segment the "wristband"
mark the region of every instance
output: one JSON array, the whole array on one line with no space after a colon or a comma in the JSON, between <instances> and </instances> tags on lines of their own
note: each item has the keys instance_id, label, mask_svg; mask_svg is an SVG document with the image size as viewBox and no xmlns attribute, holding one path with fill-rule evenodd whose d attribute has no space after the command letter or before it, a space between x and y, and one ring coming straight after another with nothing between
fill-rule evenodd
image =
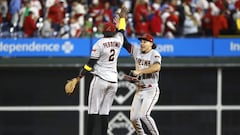
<instances>
[{"instance_id":1,"label":"wristband","mask_svg":"<svg viewBox=\"0 0 240 135\"><path fill-rule=\"evenodd\" d=\"M125 30L126 28L126 23L125 18L120 18L118 30Z\"/></svg>"},{"instance_id":2,"label":"wristband","mask_svg":"<svg viewBox=\"0 0 240 135\"><path fill-rule=\"evenodd\" d=\"M91 71L92 69L93 68L87 65L84 65L84 69L88 71Z\"/></svg>"}]
</instances>

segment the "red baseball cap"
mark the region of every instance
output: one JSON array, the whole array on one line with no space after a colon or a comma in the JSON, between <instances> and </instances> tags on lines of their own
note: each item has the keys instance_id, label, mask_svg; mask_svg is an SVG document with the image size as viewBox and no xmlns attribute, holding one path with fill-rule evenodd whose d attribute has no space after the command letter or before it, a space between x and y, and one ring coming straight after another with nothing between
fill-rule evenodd
<instances>
[{"instance_id":1,"label":"red baseball cap","mask_svg":"<svg viewBox=\"0 0 240 135\"><path fill-rule=\"evenodd\" d=\"M145 34L139 37L138 39L140 40L144 39L142 40L146 40L149 41L153 43L152 49L155 49L156 48L156 44L154 43L154 39L152 35L147 33L145 33Z\"/></svg>"},{"instance_id":2,"label":"red baseball cap","mask_svg":"<svg viewBox=\"0 0 240 135\"><path fill-rule=\"evenodd\" d=\"M146 40L152 42L153 42L154 39L153 36L147 33L145 33L145 34L139 37L138 39L141 40L141 39Z\"/></svg>"},{"instance_id":3,"label":"red baseball cap","mask_svg":"<svg viewBox=\"0 0 240 135\"><path fill-rule=\"evenodd\" d=\"M114 24L111 22L107 22L105 23L104 24L104 30L102 31L107 32L116 32L116 28Z\"/></svg>"}]
</instances>

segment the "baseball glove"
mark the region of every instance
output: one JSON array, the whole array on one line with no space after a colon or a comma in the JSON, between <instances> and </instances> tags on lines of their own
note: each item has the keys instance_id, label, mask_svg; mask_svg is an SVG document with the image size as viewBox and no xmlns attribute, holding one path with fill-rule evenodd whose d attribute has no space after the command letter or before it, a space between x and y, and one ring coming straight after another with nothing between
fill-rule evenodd
<instances>
[{"instance_id":1,"label":"baseball glove","mask_svg":"<svg viewBox=\"0 0 240 135\"><path fill-rule=\"evenodd\" d=\"M65 90L66 94L72 94L74 91L79 81L79 79L75 78L72 79L67 81L67 83L65 85Z\"/></svg>"},{"instance_id":2,"label":"baseball glove","mask_svg":"<svg viewBox=\"0 0 240 135\"><path fill-rule=\"evenodd\" d=\"M139 81L139 76L134 75L132 71L131 72L130 71L128 75L124 75L124 79L131 82L132 83L140 82Z\"/></svg>"}]
</instances>

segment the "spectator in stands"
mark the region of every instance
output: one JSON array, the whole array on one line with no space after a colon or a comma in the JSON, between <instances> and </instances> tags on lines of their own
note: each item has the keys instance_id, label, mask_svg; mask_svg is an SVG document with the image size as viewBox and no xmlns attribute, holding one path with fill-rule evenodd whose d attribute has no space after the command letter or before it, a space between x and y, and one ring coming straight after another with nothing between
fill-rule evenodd
<instances>
[{"instance_id":1,"label":"spectator in stands","mask_svg":"<svg viewBox=\"0 0 240 135\"><path fill-rule=\"evenodd\" d=\"M224 33L225 33L225 32L228 28L228 23L226 18L224 14L225 14L225 11L220 11L220 14L219 15L213 16L213 36L215 37L219 37L219 34Z\"/></svg>"},{"instance_id":2,"label":"spectator in stands","mask_svg":"<svg viewBox=\"0 0 240 135\"><path fill-rule=\"evenodd\" d=\"M103 14L103 8L104 10L103 3L99 3L99 0L93 0L93 2L89 9L89 14L93 19L94 25L96 26L100 25L99 24L104 22L104 18L102 12Z\"/></svg>"},{"instance_id":3,"label":"spectator in stands","mask_svg":"<svg viewBox=\"0 0 240 135\"><path fill-rule=\"evenodd\" d=\"M142 20L147 18L149 14L149 6L147 2L144 1L146 0L137 0L137 1L134 8L134 13L133 11L134 15L134 23L138 23L138 22L142 21Z\"/></svg>"},{"instance_id":4,"label":"spectator in stands","mask_svg":"<svg viewBox=\"0 0 240 135\"><path fill-rule=\"evenodd\" d=\"M161 0L153 0L152 7L154 11L157 11L161 9Z\"/></svg>"},{"instance_id":5,"label":"spectator in stands","mask_svg":"<svg viewBox=\"0 0 240 135\"><path fill-rule=\"evenodd\" d=\"M2 19L3 22L5 22L7 18L5 17L7 17L8 9L8 5L7 0L0 0L0 15Z\"/></svg>"},{"instance_id":6,"label":"spectator in stands","mask_svg":"<svg viewBox=\"0 0 240 135\"><path fill-rule=\"evenodd\" d=\"M166 19L164 25L164 34L163 36L167 38L172 38L176 37L177 33L177 31L179 23L179 19L177 15L176 15L174 10L172 7L170 11L169 13L170 13L168 17Z\"/></svg>"},{"instance_id":7,"label":"spectator in stands","mask_svg":"<svg viewBox=\"0 0 240 135\"><path fill-rule=\"evenodd\" d=\"M181 1L180 0L176 0L178 1L174 3L177 5L175 5L175 9L176 9L175 13L178 17L178 25L176 33L176 36L182 37L183 35L183 29L185 18L185 13L184 6L183 6Z\"/></svg>"},{"instance_id":8,"label":"spectator in stands","mask_svg":"<svg viewBox=\"0 0 240 135\"><path fill-rule=\"evenodd\" d=\"M43 14L44 18L48 18L48 16L49 8L54 5L56 0L45 0L44 5L43 3L44 7L44 11Z\"/></svg>"},{"instance_id":9,"label":"spectator in stands","mask_svg":"<svg viewBox=\"0 0 240 135\"><path fill-rule=\"evenodd\" d=\"M197 8L197 7L202 9L202 13L204 13L204 11L207 11L209 7L209 2L206 0L196 0L194 1L193 2L194 6L192 7L196 8ZM195 3L194 4L194 2L195 2Z\"/></svg>"},{"instance_id":10,"label":"spectator in stands","mask_svg":"<svg viewBox=\"0 0 240 135\"><path fill-rule=\"evenodd\" d=\"M237 34L237 19L240 26L240 21L237 16L240 8L240 0L150 0L118 0L114 1L102 0L30 0L0 0L0 16L0 22L5 21L2 26L2 30L6 32L4 37L10 37L11 33L9 32L18 32L15 30L20 30L19 33L24 31L21 29L15 29L23 26L24 17L28 15L30 9L36 17L40 19L37 20L37 26L41 27L41 16L44 16L43 22L46 19L48 23L48 18L51 18L52 28L54 28L55 37L59 37L59 30L64 26L69 25L70 28L70 23L66 24L63 23L64 18L74 16L78 18L78 21L81 28L81 32L80 36L93 36L93 27L95 29L105 21L112 20L112 17L121 6L126 4L129 9L126 32L127 36L134 36L144 32L149 31L156 36L170 37L165 35L170 29L171 37L185 36L183 34L184 22L189 22L189 15L194 16L190 18L195 18L198 25L198 28L204 32L204 36L213 36L213 28L215 35L219 35L221 33L230 34ZM218 18L215 16L219 16L220 11L225 11L224 15L227 20L228 30L220 30L219 34L217 30L219 26L213 24L213 18ZM151 28L156 23L160 23L155 14L159 9L161 13L161 21L162 25L161 30L161 34L159 34L159 28ZM174 12L178 19L173 17L171 12ZM88 17L93 17L92 22L88 21ZM30 2L30 6L26 7L24 4L22 7L22 3L28 5ZM185 16L188 15L188 20L185 21ZM168 26L165 24L168 20ZM179 24L175 26L170 24L175 24ZM10 11L7 14L6 11ZM169 23L171 21L175 23ZM22 8L20 12L20 7Z\"/></svg>"},{"instance_id":11,"label":"spectator in stands","mask_svg":"<svg viewBox=\"0 0 240 135\"><path fill-rule=\"evenodd\" d=\"M34 37L34 35L37 29L36 24L36 17L35 19L32 11L29 11L29 15L24 19L23 28L24 33L25 37Z\"/></svg>"},{"instance_id":12,"label":"spectator in stands","mask_svg":"<svg viewBox=\"0 0 240 135\"><path fill-rule=\"evenodd\" d=\"M150 13L151 8L149 4L149 3L144 0L137 0L136 4L135 2L134 13L133 11L134 15L134 22L135 34L139 36L142 35L144 34L142 33L149 33L150 31L148 19L149 19L148 16L149 16L151 12Z\"/></svg>"},{"instance_id":13,"label":"spectator in stands","mask_svg":"<svg viewBox=\"0 0 240 135\"><path fill-rule=\"evenodd\" d=\"M82 37L91 37L93 32L93 18L89 16L87 16L84 26L82 27L81 36Z\"/></svg>"},{"instance_id":14,"label":"spectator in stands","mask_svg":"<svg viewBox=\"0 0 240 135\"><path fill-rule=\"evenodd\" d=\"M87 13L87 7L86 7L81 3L80 3L76 0L75 0L72 2L72 6L71 15L73 18L74 16L77 21L80 27L82 27L84 24L85 19L84 18Z\"/></svg>"},{"instance_id":15,"label":"spectator in stands","mask_svg":"<svg viewBox=\"0 0 240 135\"><path fill-rule=\"evenodd\" d=\"M21 8L19 12L19 17L20 17L18 25L21 29L23 26L24 21L25 17L29 15L30 8L31 6L29 1L24 1Z\"/></svg>"},{"instance_id":16,"label":"spectator in stands","mask_svg":"<svg viewBox=\"0 0 240 135\"><path fill-rule=\"evenodd\" d=\"M160 10L155 10L155 12L149 22L150 26L149 24L151 34L154 36L158 36L158 37L162 36L162 25L161 14Z\"/></svg>"},{"instance_id":17,"label":"spectator in stands","mask_svg":"<svg viewBox=\"0 0 240 135\"><path fill-rule=\"evenodd\" d=\"M227 0L217 0L213 3L217 6L215 7L219 7L217 8L223 11L226 11L228 8L229 4Z\"/></svg>"},{"instance_id":18,"label":"spectator in stands","mask_svg":"<svg viewBox=\"0 0 240 135\"><path fill-rule=\"evenodd\" d=\"M113 12L111 8L110 7L110 2L105 2L104 5L103 14L102 12L104 19L105 22L113 21Z\"/></svg>"},{"instance_id":19,"label":"spectator in stands","mask_svg":"<svg viewBox=\"0 0 240 135\"><path fill-rule=\"evenodd\" d=\"M78 21L75 17L71 17L70 20L70 37L74 38L78 38L80 36L81 32L81 28Z\"/></svg>"},{"instance_id":20,"label":"spectator in stands","mask_svg":"<svg viewBox=\"0 0 240 135\"><path fill-rule=\"evenodd\" d=\"M202 32L203 34L202 29L202 21L201 21L203 16L202 11L203 10L199 7L195 7L197 8L194 8L193 13L193 15L196 20L198 27L198 32L197 36L202 36L203 35Z\"/></svg>"},{"instance_id":21,"label":"spectator in stands","mask_svg":"<svg viewBox=\"0 0 240 135\"><path fill-rule=\"evenodd\" d=\"M52 28L53 28L55 32L59 32L59 31L61 27L61 23L62 25L65 17L65 9L62 1L56 1L55 4L50 7L48 13L48 18L50 18L52 23Z\"/></svg>"},{"instance_id":22,"label":"spectator in stands","mask_svg":"<svg viewBox=\"0 0 240 135\"><path fill-rule=\"evenodd\" d=\"M60 31L59 32L57 36L57 37L67 39L67 38L71 38L70 33L70 28L71 30L70 25L70 23L69 18L65 18L64 21L63 25L62 23L61 26ZM76 22L77 24L77 21Z\"/></svg>"},{"instance_id":23,"label":"spectator in stands","mask_svg":"<svg viewBox=\"0 0 240 135\"><path fill-rule=\"evenodd\" d=\"M45 20L44 18L43 25L43 26L40 31L42 37L47 38L51 38L53 35L54 29L52 29L51 24L51 18L46 18Z\"/></svg>"},{"instance_id":24,"label":"spectator in stands","mask_svg":"<svg viewBox=\"0 0 240 135\"><path fill-rule=\"evenodd\" d=\"M104 24L102 23L98 25L96 31L94 31L93 36L97 38L101 38L104 37L103 32L104 28Z\"/></svg>"},{"instance_id":25,"label":"spectator in stands","mask_svg":"<svg viewBox=\"0 0 240 135\"><path fill-rule=\"evenodd\" d=\"M11 0L9 6L9 11L11 15L11 25L15 27L18 25L19 17L19 15L18 15L21 8L21 1L19 0Z\"/></svg>"},{"instance_id":26,"label":"spectator in stands","mask_svg":"<svg viewBox=\"0 0 240 135\"><path fill-rule=\"evenodd\" d=\"M236 26L236 31L239 32L240 32L240 8L237 8L235 13L234 13L232 17L234 22Z\"/></svg>"},{"instance_id":27,"label":"spectator in stands","mask_svg":"<svg viewBox=\"0 0 240 135\"><path fill-rule=\"evenodd\" d=\"M203 35L206 36L212 36L213 34L212 35L213 31L212 33L213 21L213 15L211 14L212 12L210 7L204 15L203 15L202 19L202 23Z\"/></svg>"},{"instance_id":28,"label":"spectator in stands","mask_svg":"<svg viewBox=\"0 0 240 135\"><path fill-rule=\"evenodd\" d=\"M126 7L128 10L128 11L132 11L132 9L133 1L131 0L123 0L122 2L122 6ZM118 8L120 8L119 6Z\"/></svg>"},{"instance_id":29,"label":"spectator in stands","mask_svg":"<svg viewBox=\"0 0 240 135\"><path fill-rule=\"evenodd\" d=\"M234 5L236 10L239 10L240 8L240 0L237 0Z\"/></svg>"},{"instance_id":30,"label":"spectator in stands","mask_svg":"<svg viewBox=\"0 0 240 135\"><path fill-rule=\"evenodd\" d=\"M199 26L197 19L192 15L186 15L185 21L184 22L183 33L185 37L195 37L199 36L198 24Z\"/></svg>"},{"instance_id":31,"label":"spectator in stands","mask_svg":"<svg viewBox=\"0 0 240 135\"><path fill-rule=\"evenodd\" d=\"M191 4L191 1L190 0L186 0L183 4L184 5L185 17L183 28L183 35L186 37L196 37L200 36L199 31L199 26L201 23L199 15L195 12L191 10L193 8Z\"/></svg>"},{"instance_id":32,"label":"spectator in stands","mask_svg":"<svg viewBox=\"0 0 240 135\"><path fill-rule=\"evenodd\" d=\"M140 19L136 22L135 23L135 34L138 36L140 36L144 34L145 33L150 33L149 23L147 19L148 18L146 18L142 15L138 16L139 18Z\"/></svg>"},{"instance_id":33,"label":"spectator in stands","mask_svg":"<svg viewBox=\"0 0 240 135\"><path fill-rule=\"evenodd\" d=\"M42 16L42 6L40 1L38 0L30 0L31 7L35 9L36 11L36 13L34 13L37 18L40 18L38 17Z\"/></svg>"}]
</instances>

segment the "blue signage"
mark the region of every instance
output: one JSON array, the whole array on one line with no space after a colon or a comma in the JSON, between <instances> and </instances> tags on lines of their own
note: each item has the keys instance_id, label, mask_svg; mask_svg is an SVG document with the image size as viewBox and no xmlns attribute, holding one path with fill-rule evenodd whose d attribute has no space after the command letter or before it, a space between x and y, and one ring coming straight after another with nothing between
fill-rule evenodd
<instances>
[{"instance_id":1,"label":"blue signage","mask_svg":"<svg viewBox=\"0 0 240 135\"><path fill-rule=\"evenodd\" d=\"M157 46L156 50L162 55L160 56L175 57L205 57L212 56L212 39L171 39L155 38L154 41ZM128 38L128 40L131 44L136 45L140 45L140 41L138 39L134 38ZM128 52L124 49L122 50L121 51L120 56L129 56Z\"/></svg>"},{"instance_id":2,"label":"blue signage","mask_svg":"<svg viewBox=\"0 0 240 135\"><path fill-rule=\"evenodd\" d=\"M195 38L184 38L182 39L155 39L155 43L157 44L157 48L156 48L160 53L162 56L179 57L204 57L211 56L212 54L212 41L211 39Z\"/></svg>"},{"instance_id":3,"label":"blue signage","mask_svg":"<svg viewBox=\"0 0 240 135\"><path fill-rule=\"evenodd\" d=\"M20 39L0 39L0 57L90 57L91 49L93 45L98 39L98 38L59 39L37 39L24 38ZM154 41L157 46L156 50L164 57L211 57L218 56L216 57L235 56L240 56L240 39L234 38L223 39L219 38L220 39L206 38L181 38L175 39L155 38ZM136 38L128 38L129 42L134 45L140 45L140 41ZM129 53L123 48L120 53L120 57L130 57Z\"/></svg>"},{"instance_id":4,"label":"blue signage","mask_svg":"<svg viewBox=\"0 0 240 135\"><path fill-rule=\"evenodd\" d=\"M0 42L0 56L7 57L55 57L53 56L62 57L73 57L77 56L81 57L82 56L89 56L91 47L90 49L89 43L90 45L90 41L88 38L79 40L80 39L69 39L71 40L65 39L33 39L27 38L29 39L1 39Z\"/></svg>"},{"instance_id":5,"label":"blue signage","mask_svg":"<svg viewBox=\"0 0 240 135\"><path fill-rule=\"evenodd\" d=\"M214 41L213 55L216 56L240 56L240 39L234 38L229 38L227 39L216 39L212 40Z\"/></svg>"}]
</instances>

